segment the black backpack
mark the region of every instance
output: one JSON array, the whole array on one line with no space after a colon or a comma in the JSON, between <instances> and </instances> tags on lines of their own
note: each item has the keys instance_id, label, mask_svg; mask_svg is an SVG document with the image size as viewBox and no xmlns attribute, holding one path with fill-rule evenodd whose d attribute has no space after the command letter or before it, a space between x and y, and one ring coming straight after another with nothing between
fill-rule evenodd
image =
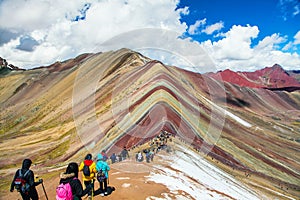
<instances>
[{"instance_id":1,"label":"black backpack","mask_svg":"<svg viewBox=\"0 0 300 200\"><path fill-rule=\"evenodd\" d=\"M26 176L30 171L31 170L27 170L24 174L22 174L22 170L20 169L17 171L19 172L17 176L14 181L15 189L19 192L26 194L29 192L30 188L30 186L28 182L27 184Z\"/></svg>"},{"instance_id":2,"label":"black backpack","mask_svg":"<svg viewBox=\"0 0 300 200\"><path fill-rule=\"evenodd\" d=\"M90 170L88 165L84 164L83 170L83 174L86 176L90 176Z\"/></svg>"},{"instance_id":3,"label":"black backpack","mask_svg":"<svg viewBox=\"0 0 300 200\"><path fill-rule=\"evenodd\" d=\"M97 179L99 182L103 182L106 178L105 172L101 169L97 172Z\"/></svg>"}]
</instances>

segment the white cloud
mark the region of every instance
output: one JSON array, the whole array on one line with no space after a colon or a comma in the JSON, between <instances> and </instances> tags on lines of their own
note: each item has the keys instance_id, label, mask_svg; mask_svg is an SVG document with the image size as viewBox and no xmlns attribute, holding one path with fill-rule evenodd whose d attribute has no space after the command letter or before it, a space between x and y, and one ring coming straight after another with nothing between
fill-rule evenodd
<instances>
[{"instance_id":1,"label":"white cloud","mask_svg":"<svg viewBox=\"0 0 300 200\"><path fill-rule=\"evenodd\" d=\"M299 14L300 12L300 6L298 5L297 4L294 8L295 11L293 12L293 16L295 16Z\"/></svg>"},{"instance_id":2,"label":"white cloud","mask_svg":"<svg viewBox=\"0 0 300 200\"><path fill-rule=\"evenodd\" d=\"M3 28L13 29L19 31L32 31L38 29L43 29L48 27L55 23L62 20L66 20L66 16L75 16L79 13L79 9L84 6L85 1L68 1L64 2L57 0L50 1L50 0L41 1L39 0L3 0L0 5L0 27Z\"/></svg>"},{"instance_id":3,"label":"white cloud","mask_svg":"<svg viewBox=\"0 0 300 200\"><path fill-rule=\"evenodd\" d=\"M179 21L181 15L188 15L188 7L177 9L178 0L155 1L149 0L142 1L136 0L119 1L109 0L104 1L90 0L91 6L87 11L85 20L76 21L72 21L76 16L81 15L80 11L88 1L83 0L62 2L58 0L46 0L42 1L36 0L5 0L0 3L0 29L20 32L19 36L0 46L1 56L5 58L11 63L21 67L37 66L42 65L49 64L58 60L63 60L67 58L76 56L81 53L96 51L101 51L98 47L99 44L117 35L133 30L145 28L161 28L175 31L179 33L178 37L185 32L187 28L186 24ZM34 48L32 52L25 52L16 49L20 44L20 39L25 37L25 36L36 40L40 44ZM13 9L14 14L10 13Z\"/></svg>"},{"instance_id":4,"label":"white cloud","mask_svg":"<svg viewBox=\"0 0 300 200\"><path fill-rule=\"evenodd\" d=\"M201 31L209 35L215 32L215 31L219 31L220 30L224 27L224 24L221 20L220 22L213 24L209 26L208 26L203 30Z\"/></svg>"},{"instance_id":5,"label":"white cloud","mask_svg":"<svg viewBox=\"0 0 300 200\"><path fill-rule=\"evenodd\" d=\"M280 44L286 41L286 39L282 37L278 36L280 35L275 33L270 36L266 36L263 40L259 41L258 45L254 48L257 50L271 51L271 50L275 49L277 44Z\"/></svg>"},{"instance_id":6,"label":"white cloud","mask_svg":"<svg viewBox=\"0 0 300 200\"><path fill-rule=\"evenodd\" d=\"M206 24L206 18L205 18L201 20L197 20L195 23L195 24L189 26L188 32L191 36L192 35L200 33L199 28Z\"/></svg>"},{"instance_id":7,"label":"white cloud","mask_svg":"<svg viewBox=\"0 0 300 200\"><path fill-rule=\"evenodd\" d=\"M287 18L294 17L300 13L300 4L299 0L279 0L278 3L278 7L279 7L282 14L282 17L285 21L289 19Z\"/></svg>"},{"instance_id":8,"label":"white cloud","mask_svg":"<svg viewBox=\"0 0 300 200\"><path fill-rule=\"evenodd\" d=\"M259 68L259 69L266 66L271 66L276 63L280 64L282 66L286 69L294 69L300 66L300 58L299 54L295 53L284 52L280 51L280 44L286 42L286 37L280 37L279 34L272 34L271 36L267 36L263 39L254 47L252 39L258 38L259 30L257 26L246 26L234 25L229 31L223 34L226 37L214 42L208 40L202 43L203 47L207 50L216 64L218 69L221 70L227 69L227 68L238 71L253 71ZM295 40L299 36L295 35Z\"/></svg>"},{"instance_id":9,"label":"white cloud","mask_svg":"<svg viewBox=\"0 0 300 200\"><path fill-rule=\"evenodd\" d=\"M282 50L287 51L292 48L293 48L293 43L292 42L288 42L282 49Z\"/></svg>"},{"instance_id":10,"label":"white cloud","mask_svg":"<svg viewBox=\"0 0 300 200\"><path fill-rule=\"evenodd\" d=\"M217 23L210 25L205 26L207 22L206 21L207 19L205 18L201 20L197 20L194 24L190 25L188 29L188 33L191 35L197 35L195 34L205 33L209 35L215 32L220 30L224 27L224 23L221 21Z\"/></svg>"},{"instance_id":11,"label":"white cloud","mask_svg":"<svg viewBox=\"0 0 300 200\"><path fill-rule=\"evenodd\" d=\"M102 1L90 0L88 8L83 14L81 9L87 9L87 0L70 1L48 0L0 0L0 33L5 33L5 38L0 40L0 56L6 59L12 64L23 68L27 68L51 64L58 60L64 60L88 52L96 52L126 47L135 50L140 50L152 58L160 59L168 64L186 68L190 65L202 66L195 71L206 72L205 66L214 71L229 68L235 70L259 68L277 63L288 69L293 69L300 66L299 54L279 51L279 47L283 42L287 42L283 50L295 48L300 42L300 33L295 34L293 43L288 43L285 37L275 34L266 37L255 46L253 44L253 39L257 39L259 32L258 26L248 26L235 25L227 32L214 34L223 38L213 41L209 40L201 42L191 41L191 38L179 39L187 30L190 35L203 33L212 34L222 29L224 25L222 21L206 26L206 19L198 20L192 25L188 27L184 22L180 22L181 16L189 14L189 7L177 9L178 0L166 0L162 1L156 0L125 0L121 1L109 0ZM212 58L218 68L212 66L212 62L207 58ZM77 21L73 21L77 16L85 19Z\"/></svg>"},{"instance_id":12,"label":"white cloud","mask_svg":"<svg viewBox=\"0 0 300 200\"><path fill-rule=\"evenodd\" d=\"M204 42L204 46L207 48L211 49L213 54L214 54L213 57L219 60L223 59L227 59L242 60L249 59L251 58L253 54L253 50L251 47L251 40L252 38L256 38L259 32L258 27L254 26L253 27L249 26L249 25L245 27L238 25L239 26L234 25L228 32L224 34L225 38L215 42L209 42L211 41Z\"/></svg>"},{"instance_id":13,"label":"white cloud","mask_svg":"<svg viewBox=\"0 0 300 200\"><path fill-rule=\"evenodd\" d=\"M294 41L289 41L282 49L282 50L287 51L291 50L292 51L296 51L297 53L298 47L297 47L300 43L300 31L299 31L294 35L293 39L294 37Z\"/></svg>"},{"instance_id":14,"label":"white cloud","mask_svg":"<svg viewBox=\"0 0 300 200\"><path fill-rule=\"evenodd\" d=\"M295 40L294 41L295 46L296 45L300 44L300 31L299 31L295 34L294 38Z\"/></svg>"}]
</instances>

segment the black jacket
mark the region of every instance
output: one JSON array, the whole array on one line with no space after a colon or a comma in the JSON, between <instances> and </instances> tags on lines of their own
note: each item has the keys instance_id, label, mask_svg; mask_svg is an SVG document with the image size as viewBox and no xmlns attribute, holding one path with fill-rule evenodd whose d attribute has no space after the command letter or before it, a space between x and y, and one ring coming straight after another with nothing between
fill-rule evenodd
<instances>
[{"instance_id":1,"label":"black jacket","mask_svg":"<svg viewBox=\"0 0 300 200\"><path fill-rule=\"evenodd\" d=\"M21 170L21 174L26 176L24 178L26 181L30 186L30 190L34 190L36 188L34 187L38 185L42 182L34 182L34 175L33 171L29 169L31 164L31 161L30 161L26 159L25 159L22 165L22 168L17 170L14 176L13 180L11 184L11 190L13 190L14 186L15 186L14 181L19 175L19 170ZM30 171L27 173L25 172Z\"/></svg>"},{"instance_id":2,"label":"black jacket","mask_svg":"<svg viewBox=\"0 0 300 200\"><path fill-rule=\"evenodd\" d=\"M89 188L88 188L84 190L83 189L82 185L79 179L77 178L75 178L75 174L73 173L70 174L62 173L61 172L60 177L61 178L59 184L63 183L64 184L70 183L71 188L72 190L73 198L81 200L81 197L87 194Z\"/></svg>"}]
</instances>

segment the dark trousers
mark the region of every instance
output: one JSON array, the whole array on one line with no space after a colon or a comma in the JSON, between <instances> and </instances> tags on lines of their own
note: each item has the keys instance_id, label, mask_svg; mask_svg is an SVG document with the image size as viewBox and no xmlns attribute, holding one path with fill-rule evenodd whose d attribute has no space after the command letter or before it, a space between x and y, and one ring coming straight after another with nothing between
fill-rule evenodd
<instances>
[{"instance_id":1,"label":"dark trousers","mask_svg":"<svg viewBox=\"0 0 300 200\"><path fill-rule=\"evenodd\" d=\"M100 193L108 192L107 191L107 178L104 179L104 180L100 182L99 180L100 189Z\"/></svg>"},{"instance_id":2,"label":"dark trousers","mask_svg":"<svg viewBox=\"0 0 300 200\"><path fill-rule=\"evenodd\" d=\"M31 188L29 192L27 193L29 194L25 194L21 192L20 193L21 195L23 200L37 200L39 199L37 191L35 187Z\"/></svg>"},{"instance_id":3,"label":"dark trousers","mask_svg":"<svg viewBox=\"0 0 300 200\"><path fill-rule=\"evenodd\" d=\"M94 179L93 181L91 180L89 181L84 181L84 184L86 188L90 185L92 184L92 189L88 192L88 196L91 196L92 194L92 190L94 193Z\"/></svg>"}]
</instances>

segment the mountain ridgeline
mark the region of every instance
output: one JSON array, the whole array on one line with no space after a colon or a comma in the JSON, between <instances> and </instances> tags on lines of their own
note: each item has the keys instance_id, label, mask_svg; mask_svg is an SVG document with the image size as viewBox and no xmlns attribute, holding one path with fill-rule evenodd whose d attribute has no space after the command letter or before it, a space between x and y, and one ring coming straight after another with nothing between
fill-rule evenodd
<instances>
[{"instance_id":1,"label":"mountain ridgeline","mask_svg":"<svg viewBox=\"0 0 300 200\"><path fill-rule=\"evenodd\" d=\"M108 153L120 151L124 146L128 148L147 142L164 130L183 140L200 154L216 160L226 168L239 171L245 174L258 177L257 188L268 183L279 189L284 185L287 194L299 197L300 193L300 84L294 76L285 71L278 65L253 72L234 72L227 70L216 73L200 74L165 65L128 49L121 49L117 51L81 55L76 58L31 70L10 70L0 74L0 103L1 107L0 116L0 168L1 174L14 167L25 157L31 157L40 168L51 169L59 163L65 163L71 160L80 160L87 151L95 153L106 148Z\"/></svg>"}]
</instances>

